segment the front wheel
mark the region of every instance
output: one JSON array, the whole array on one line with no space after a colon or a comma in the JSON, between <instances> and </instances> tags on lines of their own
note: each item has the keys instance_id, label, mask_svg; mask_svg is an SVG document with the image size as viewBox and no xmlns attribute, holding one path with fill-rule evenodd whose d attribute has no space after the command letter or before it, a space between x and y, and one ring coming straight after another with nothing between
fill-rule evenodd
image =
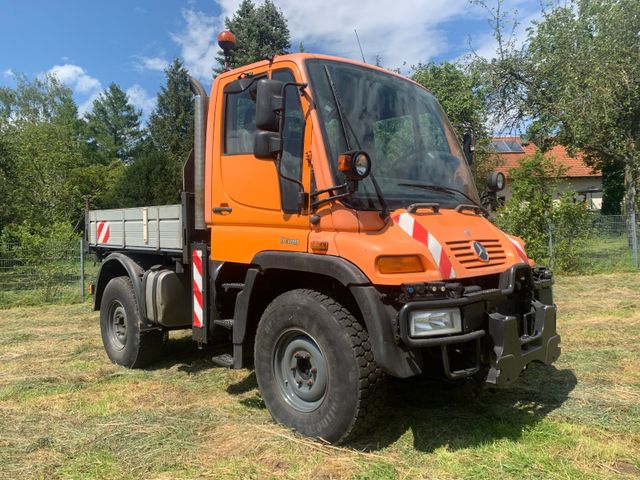
<instances>
[{"instance_id":1,"label":"front wheel","mask_svg":"<svg viewBox=\"0 0 640 480\"><path fill-rule=\"evenodd\" d=\"M141 330L140 316L133 288L130 278L126 276L111 278L104 291L100 307L100 320L101 334L104 347L109 357L114 363L131 368L137 368L145 366L154 361L160 354L164 344L165 336L162 330Z\"/></svg>"},{"instance_id":2,"label":"front wheel","mask_svg":"<svg viewBox=\"0 0 640 480\"><path fill-rule=\"evenodd\" d=\"M307 436L321 438L334 443L349 441L366 431L384 405L385 376L375 363L366 331L343 305L322 293L311 290L293 290L280 295L266 309L258 326L255 343L255 368L258 384L266 405L275 420Z\"/></svg>"}]
</instances>

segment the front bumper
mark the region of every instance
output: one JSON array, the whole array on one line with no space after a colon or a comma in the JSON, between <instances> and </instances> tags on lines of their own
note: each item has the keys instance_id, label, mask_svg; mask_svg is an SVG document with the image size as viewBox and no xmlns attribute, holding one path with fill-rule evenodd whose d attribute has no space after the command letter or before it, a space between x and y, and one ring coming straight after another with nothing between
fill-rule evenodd
<instances>
[{"instance_id":1,"label":"front bumper","mask_svg":"<svg viewBox=\"0 0 640 480\"><path fill-rule=\"evenodd\" d=\"M445 374L450 378L457 379L476 375L480 372L486 372L486 383L499 386L509 384L516 380L529 363L536 361L549 365L560 356L560 337L556 330L556 307L552 302L550 277L542 280L534 278L528 266L518 265L503 274L500 284L501 288L481 291L455 298L409 301L400 309L398 318L400 339L408 347L418 349L429 347L440 347ZM461 334L436 337L414 338L409 336L409 313L414 310L438 309L452 307L461 308L463 329ZM454 367L451 360L452 352L462 349L467 353L465 362Z\"/></svg>"}]
</instances>

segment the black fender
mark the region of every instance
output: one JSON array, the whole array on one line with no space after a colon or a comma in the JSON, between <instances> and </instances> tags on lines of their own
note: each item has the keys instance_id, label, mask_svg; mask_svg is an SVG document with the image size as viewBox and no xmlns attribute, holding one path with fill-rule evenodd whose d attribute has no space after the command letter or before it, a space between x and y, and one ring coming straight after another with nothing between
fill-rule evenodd
<instances>
[{"instance_id":1,"label":"black fender","mask_svg":"<svg viewBox=\"0 0 640 480\"><path fill-rule=\"evenodd\" d=\"M125 272L131 280L140 314L142 319L146 321L146 302L144 301L143 278L145 271L134 259L122 253L115 252L108 255L102 263L97 276L93 310L99 310L103 292L110 280L115 277L120 276Z\"/></svg>"},{"instance_id":2,"label":"black fender","mask_svg":"<svg viewBox=\"0 0 640 480\"><path fill-rule=\"evenodd\" d=\"M252 301L253 289L261 274L271 269L318 274L333 278L351 292L359 308L368 333L374 357L378 365L389 374L397 377L406 378L420 373L421 357L419 353L399 346L395 339L393 315L383 303L380 295L368 278L356 265L340 257L293 252L268 251L257 254L251 262L254 267L248 270L243 290L238 294L234 312L233 342L234 346L234 368L240 368L244 365L243 346L245 340L248 320L249 307Z\"/></svg>"}]
</instances>

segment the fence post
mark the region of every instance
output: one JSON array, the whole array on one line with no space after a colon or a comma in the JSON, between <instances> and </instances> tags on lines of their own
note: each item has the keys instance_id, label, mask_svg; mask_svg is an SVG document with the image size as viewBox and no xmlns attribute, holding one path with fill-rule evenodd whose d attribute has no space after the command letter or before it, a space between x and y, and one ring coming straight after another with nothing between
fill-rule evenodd
<instances>
[{"instance_id":1,"label":"fence post","mask_svg":"<svg viewBox=\"0 0 640 480\"><path fill-rule=\"evenodd\" d=\"M630 214L631 232L631 237L633 260L635 269L638 269L638 243L637 232L636 215L635 208L633 208Z\"/></svg>"},{"instance_id":2,"label":"fence post","mask_svg":"<svg viewBox=\"0 0 640 480\"><path fill-rule=\"evenodd\" d=\"M85 274L84 269L84 240L82 236L80 239L80 278L81 296L81 300L84 301L85 299L84 287L85 283L84 278Z\"/></svg>"}]
</instances>

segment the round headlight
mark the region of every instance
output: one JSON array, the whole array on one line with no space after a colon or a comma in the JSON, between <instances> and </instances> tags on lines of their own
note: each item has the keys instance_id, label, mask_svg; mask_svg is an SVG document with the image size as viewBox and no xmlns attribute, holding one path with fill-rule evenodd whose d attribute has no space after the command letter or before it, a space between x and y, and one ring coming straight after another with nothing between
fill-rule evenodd
<instances>
[{"instance_id":1,"label":"round headlight","mask_svg":"<svg viewBox=\"0 0 640 480\"><path fill-rule=\"evenodd\" d=\"M354 173L359 177L364 178L369 175L371 167L371 161L369 157L366 153L362 152L358 152L355 156L353 164Z\"/></svg>"},{"instance_id":2,"label":"round headlight","mask_svg":"<svg viewBox=\"0 0 640 480\"><path fill-rule=\"evenodd\" d=\"M497 192L502 190L505 188L506 180L505 175L501 172L491 172L487 177L487 188L491 191Z\"/></svg>"},{"instance_id":3,"label":"round headlight","mask_svg":"<svg viewBox=\"0 0 640 480\"><path fill-rule=\"evenodd\" d=\"M363 151L350 151L340 154L338 161L338 167L339 171L343 172L348 179L354 181L362 180L370 174L371 168L371 160L368 154Z\"/></svg>"}]
</instances>

